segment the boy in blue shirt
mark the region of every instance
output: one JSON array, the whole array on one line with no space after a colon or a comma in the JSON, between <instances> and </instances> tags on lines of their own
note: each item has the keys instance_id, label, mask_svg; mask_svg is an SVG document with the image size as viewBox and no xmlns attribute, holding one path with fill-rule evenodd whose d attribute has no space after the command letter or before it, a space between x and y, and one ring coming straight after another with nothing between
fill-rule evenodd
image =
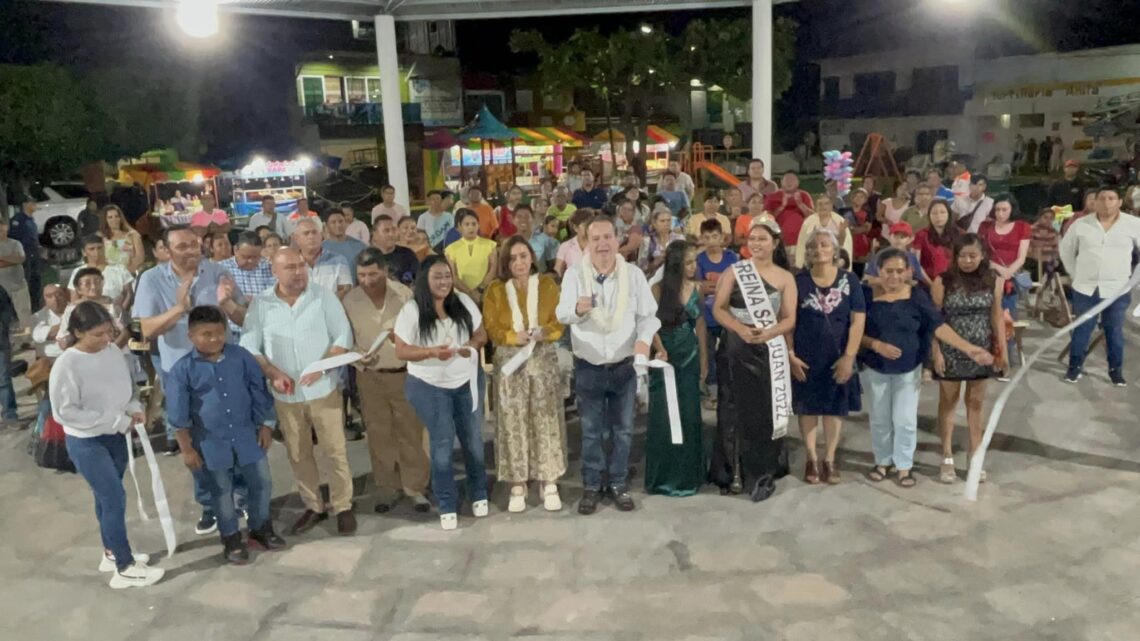
<instances>
[{"instance_id":1,"label":"boy in blue shirt","mask_svg":"<svg viewBox=\"0 0 1140 641\"><path fill-rule=\"evenodd\" d=\"M223 556L230 564L245 564L249 558L248 548L242 538L233 497L233 479L236 471L244 478L248 487L248 521L250 541L267 550L281 549L287 544L274 531L270 517L271 481L266 451L272 443L272 429L265 424L273 407L263 372L254 357L244 348L226 342L228 331L225 315L215 306L198 306L188 314L189 338L194 348L175 363L169 374L169 385L166 391L169 420L174 428L184 462L192 471L204 470L224 549Z\"/></svg>"},{"instance_id":2,"label":"boy in blue shirt","mask_svg":"<svg viewBox=\"0 0 1140 641\"><path fill-rule=\"evenodd\" d=\"M713 317L712 310L717 282L721 273L728 269L739 260L739 256L733 251L724 248L724 235L722 226L717 219L713 218L702 222L699 228L701 243L705 249L697 255L697 279L701 293L704 297L704 307L703 312L707 327L707 337L708 343L706 352L709 360L707 380L703 384L712 385L716 384L716 358L717 348L723 329ZM715 397L709 394L706 398L706 406L711 410L715 405Z\"/></svg>"},{"instance_id":3,"label":"boy in blue shirt","mask_svg":"<svg viewBox=\"0 0 1140 641\"><path fill-rule=\"evenodd\" d=\"M912 280L921 285L929 292L932 282L921 266L919 257L911 248L914 238L914 232L909 223L899 221L888 226L889 247L897 249L904 252L908 259L909 266L913 274ZM881 281L878 264L878 254L887 248L883 248L867 263L863 281L873 289L879 287Z\"/></svg>"}]
</instances>

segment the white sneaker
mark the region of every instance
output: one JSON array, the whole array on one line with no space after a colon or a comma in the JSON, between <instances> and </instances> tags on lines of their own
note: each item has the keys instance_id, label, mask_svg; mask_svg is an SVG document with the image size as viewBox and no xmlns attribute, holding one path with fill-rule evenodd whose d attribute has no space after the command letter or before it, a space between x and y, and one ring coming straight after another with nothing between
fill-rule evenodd
<instances>
[{"instance_id":1,"label":"white sneaker","mask_svg":"<svg viewBox=\"0 0 1140 641\"><path fill-rule=\"evenodd\" d=\"M486 517L489 513L488 500L474 501L472 507L473 513L475 517Z\"/></svg>"},{"instance_id":2,"label":"white sneaker","mask_svg":"<svg viewBox=\"0 0 1140 641\"><path fill-rule=\"evenodd\" d=\"M440 514L440 525L443 530L453 530L457 529L458 521L456 513Z\"/></svg>"},{"instance_id":3,"label":"white sneaker","mask_svg":"<svg viewBox=\"0 0 1140 641\"><path fill-rule=\"evenodd\" d=\"M520 513L526 510L526 493L524 488L516 487L517 488L512 488L508 506L508 511L512 513Z\"/></svg>"},{"instance_id":4,"label":"white sneaker","mask_svg":"<svg viewBox=\"0 0 1140 641\"><path fill-rule=\"evenodd\" d=\"M122 589L134 587L147 587L160 581L166 573L164 569L147 566L136 562L122 571L116 571L109 584L112 589Z\"/></svg>"},{"instance_id":5,"label":"white sneaker","mask_svg":"<svg viewBox=\"0 0 1140 641\"><path fill-rule=\"evenodd\" d=\"M115 559L113 555L105 553L102 557L99 567L99 572L112 572L116 571L117 567ZM133 557L136 564L147 565L150 559L148 554L143 553L133 553Z\"/></svg>"},{"instance_id":6,"label":"white sneaker","mask_svg":"<svg viewBox=\"0 0 1140 641\"><path fill-rule=\"evenodd\" d=\"M544 507L547 511L560 511L562 508L562 503L559 495L557 486L553 483L550 483L545 486L543 493Z\"/></svg>"}]
</instances>

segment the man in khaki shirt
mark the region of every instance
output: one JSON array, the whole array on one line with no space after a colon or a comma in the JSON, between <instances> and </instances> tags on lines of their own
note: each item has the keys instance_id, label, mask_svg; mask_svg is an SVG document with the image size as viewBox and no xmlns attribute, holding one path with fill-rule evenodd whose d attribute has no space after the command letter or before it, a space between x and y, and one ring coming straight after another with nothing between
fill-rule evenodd
<instances>
[{"instance_id":1,"label":"man in khaki shirt","mask_svg":"<svg viewBox=\"0 0 1140 641\"><path fill-rule=\"evenodd\" d=\"M356 350L364 354L383 331L391 332L376 353L358 361L356 377L375 481L381 493L374 510L378 513L388 512L405 494L411 499L417 512L426 512L431 507L424 495L430 476L430 462L424 444L426 429L405 397L406 363L395 356L393 325L400 310L412 297L411 290L399 283L388 279L387 263L382 251L370 246L357 256L356 265L358 284L345 295L343 304L353 329Z\"/></svg>"}]
</instances>

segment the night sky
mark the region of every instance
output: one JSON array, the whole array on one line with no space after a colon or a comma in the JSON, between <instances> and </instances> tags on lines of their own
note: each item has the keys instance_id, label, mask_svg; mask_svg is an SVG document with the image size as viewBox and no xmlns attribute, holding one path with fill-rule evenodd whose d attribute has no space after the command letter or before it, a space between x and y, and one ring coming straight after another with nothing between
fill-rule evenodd
<instances>
[{"instance_id":1,"label":"night sky","mask_svg":"<svg viewBox=\"0 0 1140 641\"><path fill-rule=\"evenodd\" d=\"M11 0L0 0L0 63L58 62L79 71L107 65L148 66L187 78L187 87L198 85L212 98L202 116L202 135L209 160L240 159L255 152L288 152L292 143L279 135L288 128L288 111L295 96L294 65L305 51L357 49L374 52L374 44L352 40L349 23L222 14L225 38L211 47L174 40L169 16L159 11ZM777 6L777 13L799 21L796 82L784 98L786 110L818 93L809 63L821 57L887 50L920 43L967 39L986 44L978 50L984 57L1054 49L1067 50L1140 42L1140 2L1115 0L984 0L983 11L971 18L930 0L808 0ZM692 17L748 16L748 11L741 9L461 22L457 28L459 54L464 70L498 74L528 71L535 58L511 55L506 44L512 29L539 28L551 39L567 36L577 27L630 28L646 21L677 34Z\"/></svg>"}]
</instances>

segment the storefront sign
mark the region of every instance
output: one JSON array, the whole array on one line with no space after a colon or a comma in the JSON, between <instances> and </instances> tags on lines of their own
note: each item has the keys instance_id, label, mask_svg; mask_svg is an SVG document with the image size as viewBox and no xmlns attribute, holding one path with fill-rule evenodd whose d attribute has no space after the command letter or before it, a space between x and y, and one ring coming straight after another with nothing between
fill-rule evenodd
<instances>
[{"instance_id":1,"label":"storefront sign","mask_svg":"<svg viewBox=\"0 0 1140 641\"><path fill-rule=\"evenodd\" d=\"M426 127L451 126L459 126L463 124L462 87L458 79L438 79L415 78L408 80L410 101L420 105L422 123Z\"/></svg>"}]
</instances>

